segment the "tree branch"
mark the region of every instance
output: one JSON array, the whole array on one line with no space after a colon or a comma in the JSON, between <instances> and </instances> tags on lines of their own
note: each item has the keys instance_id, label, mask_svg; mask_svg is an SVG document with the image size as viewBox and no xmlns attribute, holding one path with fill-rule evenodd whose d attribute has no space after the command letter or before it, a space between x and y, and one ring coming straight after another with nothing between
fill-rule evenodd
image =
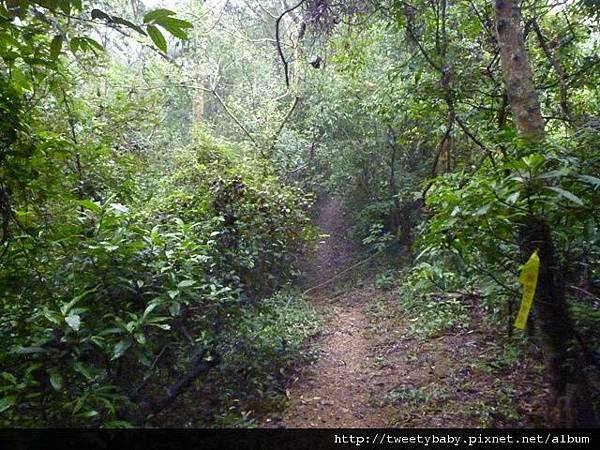
<instances>
[{"instance_id":1,"label":"tree branch","mask_svg":"<svg viewBox=\"0 0 600 450\"><path fill-rule=\"evenodd\" d=\"M490 149L486 146L473 134L470 131L463 122L457 114L455 117L456 121L467 136L476 144L483 150L485 151L491 162L493 167L496 168L495 160L492 153Z\"/></svg>"},{"instance_id":2,"label":"tree branch","mask_svg":"<svg viewBox=\"0 0 600 450\"><path fill-rule=\"evenodd\" d=\"M283 52L280 37L280 27L281 21L285 15L293 11L302 5L306 0L301 0L298 4L285 10L276 20L276 37L277 49L281 60L284 66L284 73L285 77L286 87L290 87L288 68L289 65L287 61Z\"/></svg>"},{"instance_id":3,"label":"tree branch","mask_svg":"<svg viewBox=\"0 0 600 450\"><path fill-rule=\"evenodd\" d=\"M205 359L208 349L204 349L193 361L191 369L180 377L172 386L168 388L166 394L158 398L146 400L142 404L143 409L150 409L155 415L172 405L179 395L184 391L202 374L208 371L217 365L220 361L216 357L209 361Z\"/></svg>"},{"instance_id":4,"label":"tree branch","mask_svg":"<svg viewBox=\"0 0 600 450\"><path fill-rule=\"evenodd\" d=\"M300 98L300 97L296 95L290 106L287 112L275 133L272 139L272 143L270 149L271 153L273 151L279 139L279 137L285 125L293 113L298 103Z\"/></svg>"},{"instance_id":5,"label":"tree branch","mask_svg":"<svg viewBox=\"0 0 600 450\"><path fill-rule=\"evenodd\" d=\"M252 142L255 146L259 146L258 145L255 139L248 130L226 105L221 97L217 92L216 89L211 89L200 86L195 87L197 88L210 93L215 97L229 117L233 120Z\"/></svg>"}]
</instances>

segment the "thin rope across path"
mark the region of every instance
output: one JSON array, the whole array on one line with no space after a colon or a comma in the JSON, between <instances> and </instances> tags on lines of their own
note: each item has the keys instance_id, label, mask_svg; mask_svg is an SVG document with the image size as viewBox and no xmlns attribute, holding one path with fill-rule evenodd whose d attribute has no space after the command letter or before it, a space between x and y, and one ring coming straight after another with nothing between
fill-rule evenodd
<instances>
[{"instance_id":1,"label":"thin rope across path","mask_svg":"<svg viewBox=\"0 0 600 450\"><path fill-rule=\"evenodd\" d=\"M379 250L375 253L357 262L344 269L325 281L318 284L302 292L302 296L306 295L311 292L328 284L337 279L341 276L350 271L369 261L380 254L392 245L398 242L396 239Z\"/></svg>"}]
</instances>

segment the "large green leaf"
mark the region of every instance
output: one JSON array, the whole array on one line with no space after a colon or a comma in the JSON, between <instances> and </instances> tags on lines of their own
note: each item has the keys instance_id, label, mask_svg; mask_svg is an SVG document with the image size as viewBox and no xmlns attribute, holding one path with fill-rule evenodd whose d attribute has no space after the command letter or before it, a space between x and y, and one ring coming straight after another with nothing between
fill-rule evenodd
<instances>
[{"instance_id":1,"label":"large green leaf","mask_svg":"<svg viewBox=\"0 0 600 450\"><path fill-rule=\"evenodd\" d=\"M56 60L60 54L62 48L63 40L63 36L61 35L56 35L51 42L50 47L50 55L51 59Z\"/></svg>"},{"instance_id":2,"label":"large green leaf","mask_svg":"<svg viewBox=\"0 0 600 450\"><path fill-rule=\"evenodd\" d=\"M60 374L57 370L49 370L49 379L50 383L54 390L58 391L62 388L63 382L62 376Z\"/></svg>"},{"instance_id":3,"label":"large green leaf","mask_svg":"<svg viewBox=\"0 0 600 450\"><path fill-rule=\"evenodd\" d=\"M100 51L104 51L105 49L98 41L88 36L83 38L82 38L86 43L88 47L88 49L95 49Z\"/></svg>"},{"instance_id":4,"label":"large green leaf","mask_svg":"<svg viewBox=\"0 0 600 450\"><path fill-rule=\"evenodd\" d=\"M179 283L178 284L178 288L182 288L189 287L193 286L196 282L193 280L184 280Z\"/></svg>"},{"instance_id":5,"label":"large green leaf","mask_svg":"<svg viewBox=\"0 0 600 450\"><path fill-rule=\"evenodd\" d=\"M60 8L66 15L70 15L71 11L71 0L59 0L58 5Z\"/></svg>"},{"instance_id":6,"label":"large green leaf","mask_svg":"<svg viewBox=\"0 0 600 450\"><path fill-rule=\"evenodd\" d=\"M13 395L9 396L8 396L1 398L0 399L0 413L1 413L7 410L13 406L16 402L17 397Z\"/></svg>"},{"instance_id":7,"label":"large green leaf","mask_svg":"<svg viewBox=\"0 0 600 450\"><path fill-rule=\"evenodd\" d=\"M179 19L167 17L156 21L157 25L158 24L174 36L180 39L184 40L188 39L188 36L184 29L193 27L190 23Z\"/></svg>"},{"instance_id":8,"label":"large green leaf","mask_svg":"<svg viewBox=\"0 0 600 450\"><path fill-rule=\"evenodd\" d=\"M572 193L564 189L557 187L550 187L548 188L556 192L561 196L581 206L583 206L584 205L581 199Z\"/></svg>"},{"instance_id":9,"label":"large green leaf","mask_svg":"<svg viewBox=\"0 0 600 450\"><path fill-rule=\"evenodd\" d=\"M79 331L81 322L80 316L77 314L70 313L65 319L65 322L75 331Z\"/></svg>"},{"instance_id":10,"label":"large green leaf","mask_svg":"<svg viewBox=\"0 0 600 450\"><path fill-rule=\"evenodd\" d=\"M588 175L578 175L578 178L583 181L591 185L595 188L599 188L600 186L600 178Z\"/></svg>"},{"instance_id":11,"label":"large green leaf","mask_svg":"<svg viewBox=\"0 0 600 450\"><path fill-rule=\"evenodd\" d=\"M146 32L139 26L127 20L120 17L112 17L111 23L122 25L134 30L139 33L146 36Z\"/></svg>"},{"instance_id":12,"label":"large green leaf","mask_svg":"<svg viewBox=\"0 0 600 450\"><path fill-rule=\"evenodd\" d=\"M156 46L162 51L166 53L167 51L167 43L165 38L158 28L153 25L147 25L147 30L148 34Z\"/></svg>"},{"instance_id":13,"label":"large green leaf","mask_svg":"<svg viewBox=\"0 0 600 450\"><path fill-rule=\"evenodd\" d=\"M112 360L120 358L132 344L132 341L127 338L122 340L115 345L113 353Z\"/></svg>"}]
</instances>

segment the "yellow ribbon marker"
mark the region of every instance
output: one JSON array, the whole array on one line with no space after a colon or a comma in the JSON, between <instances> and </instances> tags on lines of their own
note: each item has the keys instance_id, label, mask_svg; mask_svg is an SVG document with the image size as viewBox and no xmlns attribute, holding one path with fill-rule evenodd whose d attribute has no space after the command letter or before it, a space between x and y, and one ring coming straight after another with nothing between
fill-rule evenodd
<instances>
[{"instance_id":1,"label":"yellow ribbon marker","mask_svg":"<svg viewBox=\"0 0 600 450\"><path fill-rule=\"evenodd\" d=\"M523 294L520 309L514 324L515 327L521 329L525 328L529 313L531 308L537 285L539 271L540 261L537 250L535 250L523 267L518 281L523 285Z\"/></svg>"}]
</instances>

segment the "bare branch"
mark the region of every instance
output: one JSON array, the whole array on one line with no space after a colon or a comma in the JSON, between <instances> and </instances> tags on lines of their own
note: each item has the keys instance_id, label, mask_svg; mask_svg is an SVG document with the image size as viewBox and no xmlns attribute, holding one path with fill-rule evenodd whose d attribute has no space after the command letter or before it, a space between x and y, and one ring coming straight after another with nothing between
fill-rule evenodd
<instances>
[{"instance_id":1,"label":"bare branch","mask_svg":"<svg viewBox=\"0 0 600 450\"><path fill-rule=\"evenodd\" d=\"M284 66L284 72L286 85L289 89L290 86L288 68L289 64L284 55L282 48L280 36L280 27L281 21L285 15L293 11L301 6L306 0L302 0L295 6L291 7L287 9L277 18L276 23L276 37L277 49L281 60Z\"/></svg>"},{"instance_id":2,"label":"bare branch","mask_svg":"<svg viewBox=\"0 0 600 450\"><path fill-rule=\"evenodd\" d=\"M217 93L216 89L211 89L200 86L196 86L196 88L211 93L215 97L229 117L233 120L252 142L254 145L259 146L255 139L245 126L241 122L233 113L227 106L221 96Z\"/></svg>"}]
</instances>

